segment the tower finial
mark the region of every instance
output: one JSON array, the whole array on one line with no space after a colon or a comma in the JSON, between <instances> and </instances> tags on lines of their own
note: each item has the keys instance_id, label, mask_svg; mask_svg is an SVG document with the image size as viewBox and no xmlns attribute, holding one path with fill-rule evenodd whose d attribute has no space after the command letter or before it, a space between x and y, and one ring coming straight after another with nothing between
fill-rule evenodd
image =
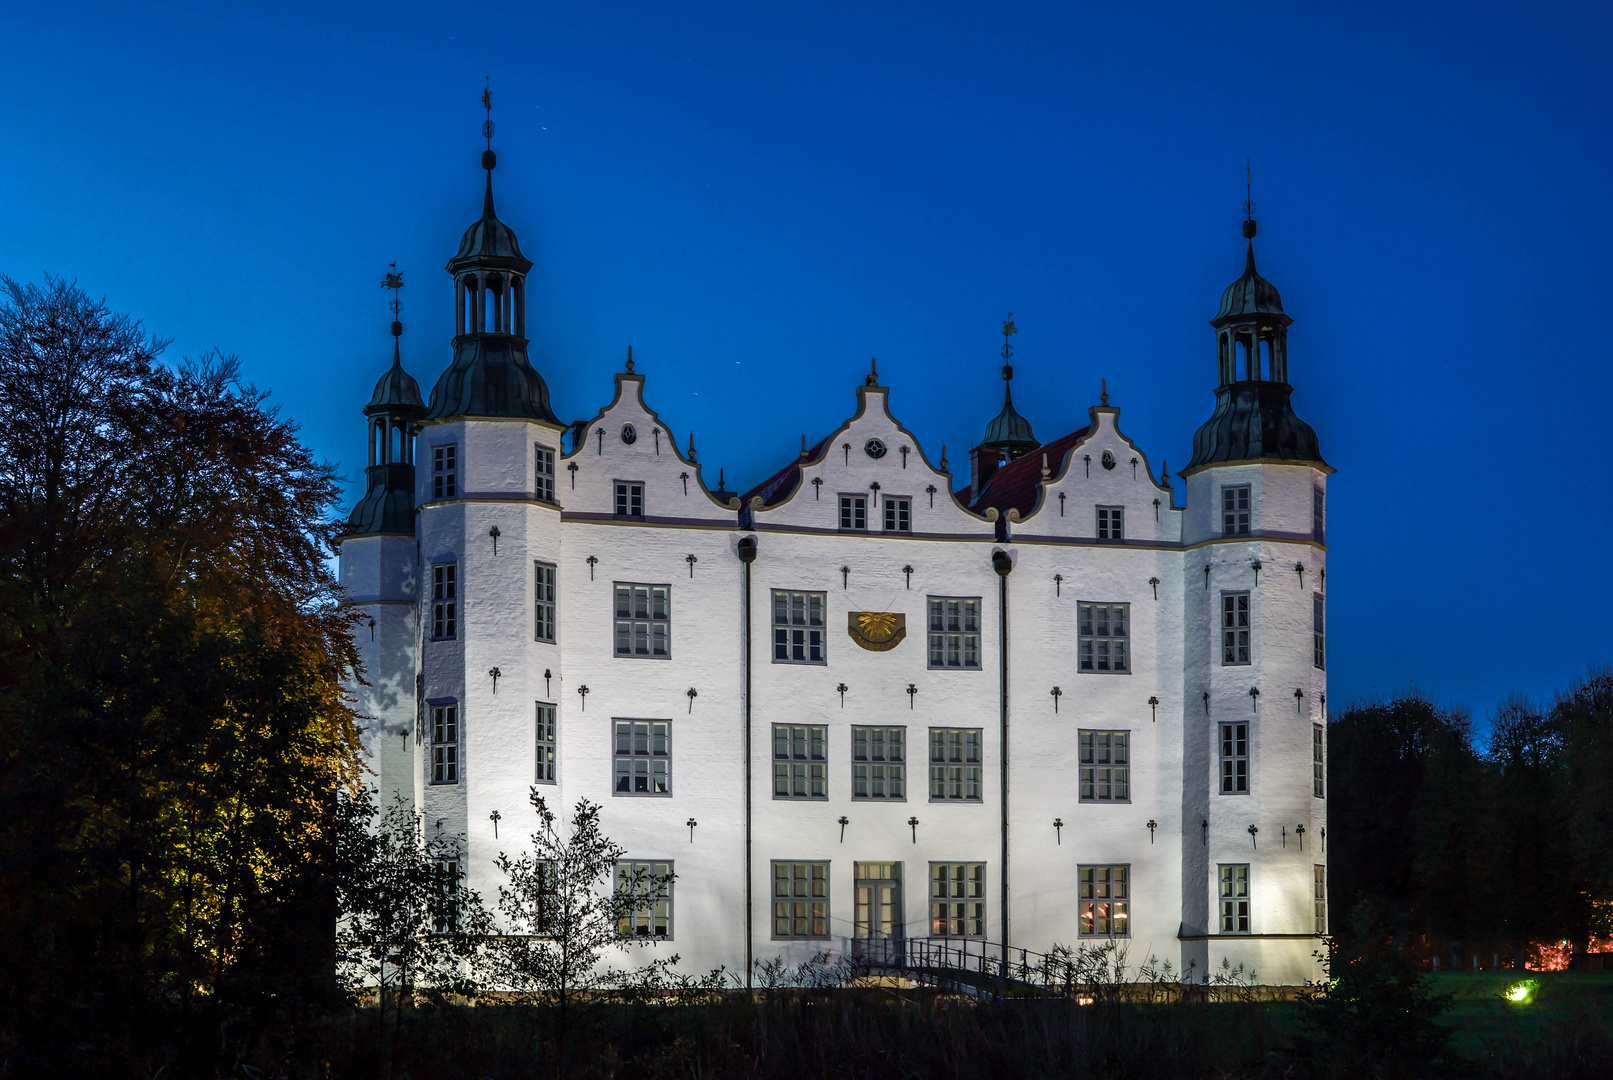
<instances>
[{"instance_id":1,"label":"tower finial","mask_svg":"<svg viewBox=\"0 0 1613 1080\"><path fill-rule=\"evenodd\" d=\"M632 344L627 345L627 357L625 367L628 374L634 373L635 365L632 354Z\"/></svg>"},{"instance_id":2,"label":"tower finial","mask_svg":"<svg viewBox=\"0 0 1613 1080\"><path fill-rule=\"evenodd\" d=\"M878 386L877 358L871 358L870 374L865 379L865 385L871 387Z\"/></svg>"},{"instance_id":3,"label":"tower finial","mask_svg":"<svg viewBox=\"0 0 1613 1080\"><path fill-rule=\"evenodd\" d=\"M1100 381L1100 401L1103 406L1109 405L1109 397L1106 386L1106 378Z\"/></svg>"},{"instance_id":4,"label":"tower finial","mask_svg":"<svg viewBox=\"0 0 1613 1080\"><path fill-rule=\"evenodd\" d=\"M404 285L404 273L397 270L395 261L389 264L390 270L385 273L381 287L392 290L392 298L389 302L388 307L392 314L391 332L394 337L394 365L400 365L399 339L402 331L400 316L403 308L398 292Z\"/></svg>"},{"instance_id":5,"label":"tower finial","mask_svg":"<svg viewBox=\"0 0 1613 1080\"><path fill-rule=\"evenodd\" d=\"M491 118L492 97L489 77L481 99L486 115L482 128L482 132L486 141L486 148L482 155L481 161L482 167L490 173L496 166L496 155L491 148L491 140L494 134L495 126ZM488 177L490 198L490 175Z\"/></svg>"},{"instance_id":6,"label":"tower finial","mask_svg":"<svg viewBox=\"0 0 1613 1080\"><path fill-rule=\"evenodd\" d=\"M1256 234L1256 224L1254 220L1256 205L1252 199L1252 174L1249 158L1246 156L1246 199L1242 207L1246 215L1246 219L1242 227L1244 237L1251 240Z\"/></svg>"}]
</instances>

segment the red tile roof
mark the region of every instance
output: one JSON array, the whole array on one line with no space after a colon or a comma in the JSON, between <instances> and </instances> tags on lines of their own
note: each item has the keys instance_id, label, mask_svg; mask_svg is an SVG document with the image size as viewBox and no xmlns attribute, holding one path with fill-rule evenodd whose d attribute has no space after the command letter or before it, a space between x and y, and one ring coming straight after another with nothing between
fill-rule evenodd
<instances>
[{"instance_id":1,"label":"red tile roof","mask_svg":"<svg viewBox=\"0 0 1613 1080\"><path fill-rule=\"evenodd\" d=\"M1004 517L1010 508L1018 509L1021 515L1028 515L1037 502L1043 458L1045 454L1050 478L1058 476L1062 470L1066 456L1088 432L1090 428L1082 428L1045 444L1002 466L989 478L983 492L970 504L970 509L981 513L988 507L996 507ZM967 500L968 487L959 492L960 500Z\"/></svg>"},{"instance_id":2,"label":"red tile roof","mask_svg":"<svg viewBox=\"0 0 1613 1080\"><path fill-rule=\"evenodd\" d=\"M741 498L741 507L748 510L752 496L762 496L764 507L771 507L786 500L799 484L802 462L816 461L831 437L826 436L802 455L758 485L745 493Z\"/></svg>"}]
</instances>

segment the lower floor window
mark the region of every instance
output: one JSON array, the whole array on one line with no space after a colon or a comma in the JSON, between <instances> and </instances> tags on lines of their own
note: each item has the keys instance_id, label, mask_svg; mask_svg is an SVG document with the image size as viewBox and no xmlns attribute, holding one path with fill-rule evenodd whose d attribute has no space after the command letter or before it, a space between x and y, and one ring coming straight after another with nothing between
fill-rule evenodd
<instances>
[{"instance_id":1,"label":"lower floor window","mask_svg":"<svg viewBox=\"0 0 1613 1080\"><path fill-rule=\"evenodd\" d=\"M828 899L828 880L829 864L825 862L774 862L773 867L773 939L825 939L829 938Z\"/></svg>"},{"instance_id":2,"label":"lower floor window","mask_svg":"<svg viewBox=\"0 0 1613 1080\"><path fill-rule=\"evenodd\" d=\"M670 938L672 934L672 894L673 870L671 862L621 861L616 865L616 894L619 902L618 931L623 936Z\"/></svg>"},{"instance_id":3,"label":"lower floor window","mask_svg":"<svg viewBox=\"0 0 1613 1080\"><path fill-rule=\"evenodd\" d=\"M1326 867L1318 864L1314 866L1314 932L1318 935L1327 934Z\"/></svg>"},{"instance_id":4,"label":"lower floor window","mask_svg":"<svg viewBox=\"0 0 1613 1080\"><path fill-rule=\"evenodd\" d=\"M985 933L985 863L931 863L931 937L983 937Z\"/></svg>"},{"instance_id":5,"label":"lower floor window","mask_svg":"<svg viewBox=\"0 0 1613 1080\"><path fill-rule=\"evenodd\" d=\"M1223 864L1219 866L1220 889L1220 922L1221 932L1227 934L1245 934L1250 932L1249 875L1249 864Z\"/></svg>"},{"instance_id":6,"label":"lower floor window","mask_svg":"<svg viewBox=\"0 0 1613 1080\"><path fill-rule=\"evenodd\" d=\"M435 870L437 882L432 909L433 931L439 934L455 933L459 928L461 867L458 858L437 859Z\"/></svg>"},{"instance_id":7,"label":"lower floor window","mask_svg":"<svg viewBox=\"0 0 1613 1080\"><path fill-rule=\"evenodd\" d=\"M536 760L535 781L541 783L556 783L556 706L549 704L538 703L536 707L536 743L535 750Z\"/></svg>"},{"instance_id":8,"label":"lower floor window","mask_svg":"<svg viewBox=\"0 0 1613 1080\"><path fill-rule=\"evenodd\" d=\"M1079 868L1080 888L1079 894L1080 912L1079 934L1083 936L1122 937L1127 935L1129 923L1129 866L1083 866Z\"/></svg>"}]
</instances>

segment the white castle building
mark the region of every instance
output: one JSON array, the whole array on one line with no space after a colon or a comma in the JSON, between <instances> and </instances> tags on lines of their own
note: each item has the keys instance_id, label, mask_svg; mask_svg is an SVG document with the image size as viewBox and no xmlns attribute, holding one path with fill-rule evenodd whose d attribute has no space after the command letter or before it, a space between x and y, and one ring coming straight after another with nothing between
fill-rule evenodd
<instances>
[{"instance_id":1,"label":"white castle building","mask_svg":"<svg viewBox=\"0 0 1613 1080\"><path fill-rule=\"evenodd\" d=\"M469 887L496 895L495 855L526 843L534 783L564 812L583 797L602 804L603 827L635 864L676 875L666 894L641 898L632 927L691 971L925 937L1031 949L1123 939L1134 961L1150 955L1202 973L1228 958L1273 985L1307 981L1325 924L1325 492L1329 473L1313 431L1291 410L1285 315L1276 289L1256 273L1249 220L1247 264L1212 320L1218 376L1214 414L1196 433L1181 506L1168 478L1122 431L1107 398L1043 444L1006 395L960 482L891 412L891 391L869 373L848 419L742 498L708 485L694 453L651 408L631 358L596 416L567 425L527 356L524 258L512 230L495 217L489 151L485 208L447 264L457 295L453 358L425 401L395 356L369 404L369 484L341 542L341 579L367 618L358 635L368 683L355 688L381 796L403 795L433 828L461 835Z\"/></svg>"}]
</instances>

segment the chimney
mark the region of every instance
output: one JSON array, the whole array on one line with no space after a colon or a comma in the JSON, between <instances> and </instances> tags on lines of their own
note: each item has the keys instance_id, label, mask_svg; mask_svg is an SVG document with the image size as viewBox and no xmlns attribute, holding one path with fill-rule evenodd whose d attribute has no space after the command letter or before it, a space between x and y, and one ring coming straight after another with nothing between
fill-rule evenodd
<instances>
[{"instance_id":1,"label":"chimney","mask_svg":"<svg viewBox=\"0 0 1613 1080\"><path fill-rule=\"evenodd\" d=\"M970 501L971 505L979 496L995 472L1001 466L1001 458L997 451L977 446L970 452L971 472Z\"/></svg>"}]
</instances>

